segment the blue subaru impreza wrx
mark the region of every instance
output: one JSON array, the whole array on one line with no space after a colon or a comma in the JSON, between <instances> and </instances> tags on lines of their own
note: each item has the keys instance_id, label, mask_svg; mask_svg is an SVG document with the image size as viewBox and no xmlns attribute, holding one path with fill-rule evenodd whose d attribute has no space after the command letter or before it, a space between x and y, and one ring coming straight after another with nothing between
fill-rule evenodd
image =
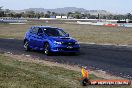
<instances>
[{"instance_id":1,"label":"blue subaru impreza wrx","mask_svg":"<svg viewBox=\"0 0 132 88\"><path fill-rule=\"evenodd\" d=\"M45 51L43 52L47 55L51 55L51 53L59 52L70 53L78 53L80 48L80 46L76 40L71 37L70 38L68 33L67 35L67 33L63 31L63 29L58 28L54 27L42 26L32 26L26 33L24 39L24 47L26 51L28 51L32 49L33 50L40 50Z\"/></svg>"}]
</instances>

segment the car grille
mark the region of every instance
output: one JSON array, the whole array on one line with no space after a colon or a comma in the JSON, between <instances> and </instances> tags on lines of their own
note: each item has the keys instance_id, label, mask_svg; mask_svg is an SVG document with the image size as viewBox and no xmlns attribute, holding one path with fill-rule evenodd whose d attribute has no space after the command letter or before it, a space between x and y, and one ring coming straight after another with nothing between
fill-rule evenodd
<instances>
[{"instance_id":1,"label":"car grille","mask_svg":"<svg viewBox=\"0 0 132 88\"><path fill-rule=\"evenodd\" d=\"M75 42L63 42L62 45L69 45L67 46L71 45L75 45Z\"/></svg>"}]
</instances>

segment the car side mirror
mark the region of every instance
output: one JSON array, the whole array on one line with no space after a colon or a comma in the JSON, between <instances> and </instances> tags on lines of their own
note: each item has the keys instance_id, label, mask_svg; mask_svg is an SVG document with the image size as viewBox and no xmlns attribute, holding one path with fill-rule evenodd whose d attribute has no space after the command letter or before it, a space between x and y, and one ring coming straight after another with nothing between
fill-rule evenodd
<instances>
[{"instance_id":1,"label":"car side mirror","mask_svg":"<svg viewBox=\"0 0 132 88\"><path fill-rule=\"evenodd\" d=\"M69 34L64 35L67 37L69 37Z\"/></svg>"}]
</instances>

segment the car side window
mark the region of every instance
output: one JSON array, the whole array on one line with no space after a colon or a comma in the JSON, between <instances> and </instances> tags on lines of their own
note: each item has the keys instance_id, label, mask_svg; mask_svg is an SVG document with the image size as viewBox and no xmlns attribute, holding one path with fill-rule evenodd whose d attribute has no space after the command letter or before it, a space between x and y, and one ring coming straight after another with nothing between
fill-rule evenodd
<instances>
[{"instance_id":1,"label":"car side window","mask_svg":"<svg viewBox=\"0 0 132 88\"><path fill-rule=\"evenodd\" d=\"M29 30L30 34L31 33L33 32L33 28L32 26Z\"/></svg>"},{"instance_id":2,"label":"car side window","mask_svg":"<svg viewBox=\"0 0 132 88\"><path fill-rule=\"evenodd\" d=\"M40 34L44 33L43 32L41 28L38 29L38 34L42 33Z\"/></svg>"},{"instance_id":3,"label":"car side window","mask_svg":"<svg viewBox=\"0 0 132 88\"><path fill-rule=\"evenodd\" d=\"M37 34L38 30L37 26L36 28L35 26L32 30L33 35L34 34Z\"/></svg>"}]
</instances>

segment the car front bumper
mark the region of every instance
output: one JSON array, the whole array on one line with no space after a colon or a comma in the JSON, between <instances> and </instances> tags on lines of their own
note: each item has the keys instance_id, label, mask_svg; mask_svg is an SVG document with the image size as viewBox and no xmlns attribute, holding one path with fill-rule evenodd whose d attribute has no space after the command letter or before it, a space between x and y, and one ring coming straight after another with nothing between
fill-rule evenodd
<instances>
[{"instance_id":1,"label":"car front bumper","mask_svg":"<svg viewBox=\"0 0 132 88\"><path fill-rule=\"evenodd\" d=\"M66 53L73 52L80 52L80 45L68 46L63 46L59 45L51 48L51 52L68 52Z\"/></svg>"}]
</instances>

